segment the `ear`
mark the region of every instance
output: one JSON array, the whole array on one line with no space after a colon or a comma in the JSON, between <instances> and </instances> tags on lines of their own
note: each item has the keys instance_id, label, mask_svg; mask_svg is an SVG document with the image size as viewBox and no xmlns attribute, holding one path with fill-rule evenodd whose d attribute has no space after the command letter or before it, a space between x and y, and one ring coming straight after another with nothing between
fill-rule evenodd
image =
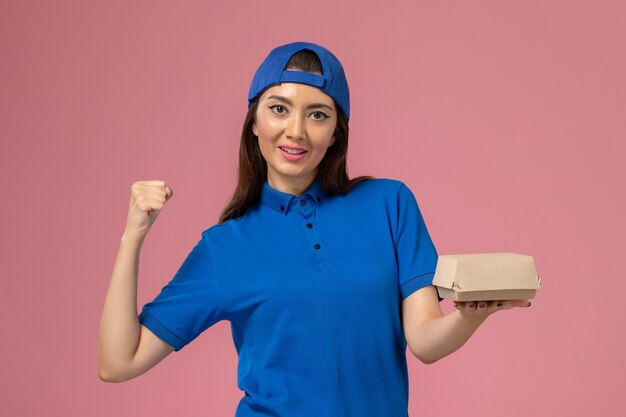
<instances>
[{"instance_id":1,"label":"ear","mask_svg":"<svg viewBox=\"0 0 626 417\"><path fill-rule=\"evenodd\" d=\"M254 121L252 127L253 134L258 137L258 130L256 125L256 121Z\"/></svg>"},{"instance_id":2,"label":"ear","mask_svg":"<svg viewBox=\"0 0 626 417\"><path fill-rule=\"evenodd\" d=\"M330 145L329 146L329 147L333 145L335 141L335 137L333 134Z\"/></svg>"}]
</instances>

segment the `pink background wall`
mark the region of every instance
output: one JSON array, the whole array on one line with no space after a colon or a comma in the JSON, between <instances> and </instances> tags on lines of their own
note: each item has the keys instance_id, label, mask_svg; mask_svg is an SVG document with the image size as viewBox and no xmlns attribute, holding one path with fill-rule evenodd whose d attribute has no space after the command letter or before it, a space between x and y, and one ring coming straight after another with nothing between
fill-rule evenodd
<instances>
[{"instance_id":1,"label":"pink background wall","mask_svg":"<svg viewBox=\"0 0 626 417\"><path fill-rule=\"evenodd\" d=\"M242 393L236 386L236 357L228 322L220 322L144 375L122 384L103 383L97 374L97 344L100 315L127 213L131 185L135 180L164 179L175 192L147 238L140 259L138 309L170 280L205 228L212 226L235 183L237 149L249 84L256 67L274 45L300 40L318 42L332 50L344 63L352 93L350 174L401 179L414 191L440 254L509 251L533 255L544 285L530 308L495 313L461 350L433 365L423 365L409 353L411 416L623 416L626 411L623 376L625 372L624 291L624 201L626 109L625 3L616 1L504 1L384 2L385 7L360 1L318 1L305 3L164 1L3 1L0 5L0 71L1 279L0 416L232 416Z\"/></svg>"}]
</instances>

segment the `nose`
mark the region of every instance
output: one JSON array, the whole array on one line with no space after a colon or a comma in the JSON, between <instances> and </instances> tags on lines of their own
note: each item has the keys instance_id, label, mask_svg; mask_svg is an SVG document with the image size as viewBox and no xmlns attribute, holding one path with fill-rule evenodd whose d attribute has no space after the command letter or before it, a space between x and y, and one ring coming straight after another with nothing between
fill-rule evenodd
<instances>
[{"instance_id":1,"label":"nose","mask_svg":"<svg viewBox=\"0 0 626 417\"><path fill-rule=\"evenodd\" d=\"M292 116L288 118L287 123L285 135L289 138L298 140L304 138L306 135L305 122L299 112L294 112Z\"/></svg>"}]
</instances>

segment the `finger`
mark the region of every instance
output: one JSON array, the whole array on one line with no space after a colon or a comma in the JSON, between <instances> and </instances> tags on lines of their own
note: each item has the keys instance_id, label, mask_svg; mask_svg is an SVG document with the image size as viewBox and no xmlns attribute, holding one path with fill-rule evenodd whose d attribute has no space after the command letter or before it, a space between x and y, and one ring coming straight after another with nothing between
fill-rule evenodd
<instances>
[{"instance_id":1,"label":"finger","mask_svg":"<svg viewBox=\"0 0 626 417\"><path fill-rule=\"evenodd\" d=\"M163 206L163 198L156 198L145 195L141 195L136 198L135 203L138 207L145 211L160 210Z\"/></svg>"},{"instance_id":2,"label":"finger","mask_svg":"<svg viewBox=\"0 0 626 417\"><path fill-rule=\"evenodd\" d=\"M161 187L165 186L165 181L163 180L145 180L140 182L144 183L142 184L150 185L161 186Z\"/></svg>"},{"instance_id":3,"label":"finger","mask_svg":"<svg viewBox=\"0 0 626 417\"><path fill-rule=\"evenodd\" d=\"M136 196L135 200L153 201L161 203L161 204L165 202L168 198L163 190L145 190L144 192Z\"/></svg>"},{"instance_id":4,"label":"finger","mask_svg":"<svg viewBox=\"0 0 626 417\"><path fill-rule=\"evenodd\" d=\"M164 190L157 187L148 187L144 185L138 185L133 187L132 191L132 195L135 197L143 196L145 197L164 196L165 192Z\"/></svg>"},{"instance_id":5,"label":"finger","mask_svg":"<svg viewBox=\"0 0 626 417\"><path fill-rule=\"evenodd\" d=\"M479 300L477 309L479 313L484 315L487 316L492 314L498 310L499 309L496 305L496 301L488 300L490 301L480 301Z\"/></svg>"},{"instance_id":6,"label":"finger","mask_svg":"<svg viewBox=\"0 0 626 417\"><path fill-rule=\"evenodd\" d=\"M144 189L159 188L163 189L165 185L165 181L161 180L156 180L152 181L138 181L134 182L132 186L139 189L143 190Z\"/></svg>"},{"instance_id":7,"label":"finger","mask_svg":"<svg viewBox=\"0 0 626 417\"><path fill-rule=\"evenodd\" d=\"M168 187L166 186L165 181L159 180L149 181L137 182L132 186L143 192L153 191L157 191L166 192Z\"/></svg>"},{"instance_id":8,"label":"finger","mask_svg":"<svg viewBox=\"0 0 626 417\"><path fill-rule=\"evenodd\" d=\"M142 195L146 196L150 196L152 199L156 196L164 196L165 192L164 192L163 188L154 186L147 186L144 184L134 184L131 190L132 196L136 198Z\"/></svg>"},{"instance_id":9,"label":"finger","mask_svg":"<svg viewBox=\"0 0 626 417\"><path fill-rule=\"evenodd\" d=\"M155 196L165 197L167 195L166 190L163 189L158 187L154 188L150 187L151 188L147 188L142 191L142 194L146 195Z\"/></svg>"},{"instance_id":10,"label":"finger","mask_svg":"<svg viewBox=\"0 0 626 417\"><path fill-rule=\"evenodd\" d=\"M510 303L512 307L529 307L531 306L531 302L527 299L522 299L524 300L511 300Z\"/></svg>"},{"instance_id":11,"label":"finger","mask_svg":"<svg viewBox=\"0 0 626 417\"><path fill-rule=\"evenodd\" d=\"M501 308L502 309L506 310L518 307L526 308L531 306L531 302L529 300L523 299L525 300L510 300L502 301L503 305Z\"/></svg>"},{"instance_id":12,"label":"finger","mask_svg":"<svg viewBox=\"0 0 626 417\"><path fill-rule=\"evenodd\" d=\"M169 199L174 192L168 186L154 185L138 184L136 187L135 195L139 195L141 194L164 201Z\"/></svg>"}]
</instances>

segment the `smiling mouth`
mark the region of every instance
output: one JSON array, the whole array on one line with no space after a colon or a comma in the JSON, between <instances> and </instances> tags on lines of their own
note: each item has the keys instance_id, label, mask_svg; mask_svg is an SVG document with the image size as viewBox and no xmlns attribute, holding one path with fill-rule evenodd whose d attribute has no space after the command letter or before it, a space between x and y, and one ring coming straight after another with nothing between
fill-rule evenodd
<instances>
[{"instance_id":1,"label":"smiling mouth","mask_svg":"<svg viewBox=\"0 0 626 417\"><path fill-rule=\"evenodd\" d=\"M288 148L280 147L278 148L289 154L294 155L300 155L305 153L309 151L303 150L305 151L299 151L290 149Z\"/></svg>"}]
</instances>

